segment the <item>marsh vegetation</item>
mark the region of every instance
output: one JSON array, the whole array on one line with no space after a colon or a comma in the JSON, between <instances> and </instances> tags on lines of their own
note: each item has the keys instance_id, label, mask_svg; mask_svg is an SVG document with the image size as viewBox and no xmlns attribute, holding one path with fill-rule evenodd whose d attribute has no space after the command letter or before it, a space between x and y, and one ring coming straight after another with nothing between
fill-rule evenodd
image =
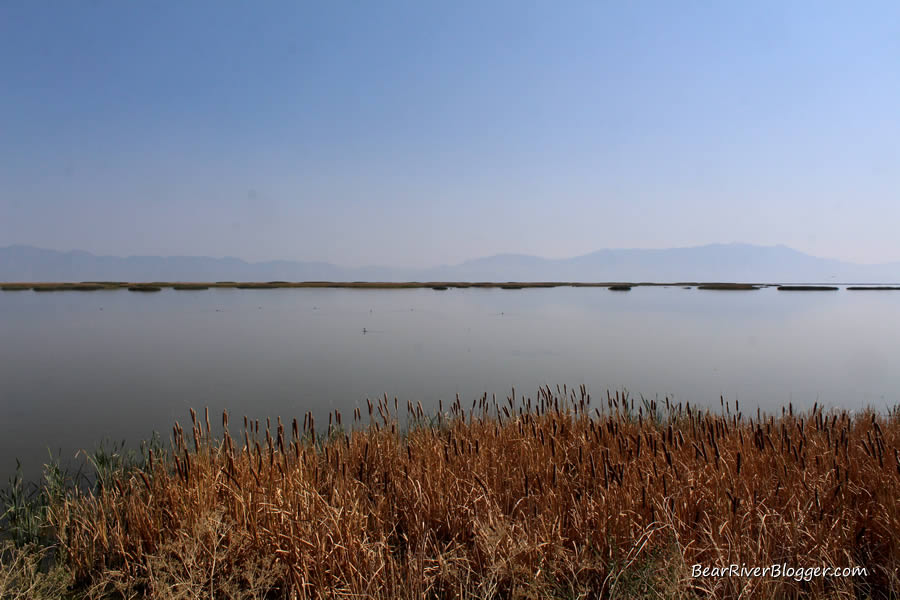
<instances>
[{"instance_id":1,"label":"marsh vegetation","mask_svg":"<svg viewBox=\"0 0 900 600\"><path fill-rule=\"evenodd\" d=\"M300 282L277 281L261 282L238 282L228 281L206 282L127 282L100 281L76 283L0 283L0 290L7 291L33 290L42 292L53 291L89 291L139 288L143 291L152 291L148 288L170 288L178 290L203 290L213 288L259 289L304 288L392 289L406 289L429 288L436 290L444 290L452 288L495 288L511 290L534 288L577 287L605 287L615 291L625 291L634 287L680 287L684 289L717 290L755 290L767 287L775 287L782 291L838 291L838 286L810 285L785 285L752 283L692 282L661 283L657 282L624 283L596 282L361 282L306 281ZM900 290L900 286L848 286L846 290Z\"/></svg>"},{"instance_id":2,"label":"marsh vegetation","mask_svg":"<svg viewBox=\"0 0 900 600\"><path fill-rule=\"evenodd\" d=\"M7 290L33 289L43 291L59 291L85 289L112 289L138 287L144 288L151 287L181 289L233 288L242 289L319 288L374 289L409 289L428 288L440 290L454 288L495 288L512 290L538 288L575 287L597 287L614 288L619 291L627 287L666 287L673 286L686 287L695 286L701 289L757 289L760 284L734 283L671 283L645 282L636 283L624 282L430 282L375 282L359 281L351 282L317 281L290 282L286 281L248 282L221 281L215 282L171 282L156 281L152 282L83 282L79 284L65 283L10 283L0 284L0 289Z\"/></svg>"},{"instance_id":3,"label":"marsh vegetation","mask_svg":"<svg viewBox=\"0 0 900 600\"><path fill-rule=\"evenodd\" d=\"M756 290L761 288L756 285L739 283L707 283L696 286L699 290Z\"/></svg>"},{"instance_id":4,"label":"marsh vegetation","mask_svg":"<svg viewBox=\"0 0 900 600\"><path fill-rule=\"evenodd\" d=\"M799 415L789 406L776 415L747 414L723 401L716 411L609 394L598 403L585 389L542 389L537 399L480 397L467 406L459 400L431 417L420 406L382 398L345 419L335 411L321 427L310 414L299 420L256 421L245 417L235 430L226 412L214 428L209 415L192 413L187 429L174 425L170 446L149 443L139 455L105 452L92 460L96 472L91 487L71 487L57 468L49 468L46 485L29 497L20 486L7 493L4 531L11 539L3 554L0 587L10 597L20 589L51 589L33 597L278 598L362 597L377 598L459 598L712 597L779 598L897 597L900 562L900 413L824 411L818 406ZM797 580L786 578L691 578L690 564L865 566L868 577Z\"/></svg>"}]
</instances>

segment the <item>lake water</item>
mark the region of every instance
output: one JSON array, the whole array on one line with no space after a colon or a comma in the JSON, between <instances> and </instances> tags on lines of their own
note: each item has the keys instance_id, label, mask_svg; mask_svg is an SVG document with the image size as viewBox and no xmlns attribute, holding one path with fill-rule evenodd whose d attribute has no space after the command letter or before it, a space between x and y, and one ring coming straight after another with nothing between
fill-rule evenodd
<instances>
[{"instance_id":1,"label":"lake water","mask_svg":"<svg viewBox=\"0 0 900 600\"><path fill-rule=\"evenodd\" d=\"M5 482L21 458L26 474L38 473L50 449L67 457L106 438L136 442L159 430L167 440L174 421L189 422L188 408L208 406L215 421L226 408L238 424L242 416L300 418L311 409L321 425L334 408L349 416L354 408L383 393L433 409L459 395L465 404L485 392L505 398L513 385L518 395L534 396L540 385L585 385L595 398L605 397L607 389L718 407L720 395L740 401L743 411L774 410L785 404L887 408L900 400L900 292L838 292L722 291L638 286L629 292L563 287L548 289L411 289L401 290L305 289L176 291L167 289L155 294L118 291L45 293L0 291L0 482Z\"/></svg>"}]
</instances>

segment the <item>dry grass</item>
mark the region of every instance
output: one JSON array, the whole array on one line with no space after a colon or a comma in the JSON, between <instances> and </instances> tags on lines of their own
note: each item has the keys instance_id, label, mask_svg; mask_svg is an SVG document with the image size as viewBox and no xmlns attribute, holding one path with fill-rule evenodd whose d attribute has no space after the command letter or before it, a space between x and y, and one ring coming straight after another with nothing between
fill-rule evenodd
<instances>
[{"instance_id":1,"label":"dry grass","mask_svg":"<svg viewBox=\"0 0 900 600\"><path fill-rule=\"evenodd\" d=\"M385 398L356 413L347 425L337 412L322 429L309 413L302 423L247 421L234 437L226 413L220 437L213 435L208 416L195 416L187 433L176 423L170 454L149 456L142 467L121 471L92 493L70 493L50 506L48 514L58 547L80 588L98 596L115 591L120 597L187 598L591 598L603 597L884 598L900 595L900 412L853 414L813 410L801 415L788 408L779 417L745 416L724 402L717 414L680 406L607 396L599 409L586 390L546 389L535 400L479 398L467 411L458 399L447 412L429 420L420 406L407 405L402 432L397 402ZM868 577L811 579L691 578L690 565L862 566L870 569Z\"/></svg>"},{"instance_id":2,"label":"dry grass","mask_svg":"<svg viewBox=\"0 0 900 600\"><path fill-rule=\"evenodd\" d=\"M67 597L72 580L71 573L60 565L48 566L48 560L51 549L29 545L18 549L10 543L2 543L0 547L0 598L7 600L17 600L56 599Z\"/></svg>"}]
</instances>

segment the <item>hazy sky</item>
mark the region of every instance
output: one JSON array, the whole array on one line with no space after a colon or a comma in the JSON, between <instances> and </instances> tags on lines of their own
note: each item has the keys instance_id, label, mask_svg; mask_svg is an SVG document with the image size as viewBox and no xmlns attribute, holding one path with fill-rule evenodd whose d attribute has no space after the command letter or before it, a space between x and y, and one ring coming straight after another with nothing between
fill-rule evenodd
<instances>
[{"instance_id":1,"label":"hazy sky","mask_svg":"<svg viewBox=\"0 0 900 600\"><path fill-rule=\"evenodd\" d=\"M324 260L346 265L383 264L422 267L505 251L563 258L607 247L672 247L717 242L782 243L818 255L862 262L900 261L900 2L881 2L462 2L402 2L70 1L8 0L0 4L0 246L18 243L107 254L195 254L262 259Z\"/></svg>"}]
</instances>

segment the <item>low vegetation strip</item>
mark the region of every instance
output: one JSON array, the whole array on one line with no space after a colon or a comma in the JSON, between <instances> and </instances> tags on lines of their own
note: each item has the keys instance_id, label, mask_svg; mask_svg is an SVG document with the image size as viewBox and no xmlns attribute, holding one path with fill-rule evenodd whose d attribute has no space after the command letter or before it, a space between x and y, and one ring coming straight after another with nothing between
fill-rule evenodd
<instances>
[{"instance_id":1,"label":"low vegetation strip","mask_svg":"<svg viewBox=\"0 0 900 600\"><path fill-rule=\"evenodd\" d=\"M84 291L111 290L119 288L118 284L95 282L83 282L79 283L14 283L0 284L0 289L8 291L25 290L29 289L42 292L55 291Z\"/></svg>"},{"instance_id":2,"label":"low vegetation strip","mask_svg":"<svg viewBox=\"0 0 900 600\"><path fill-rule=\"evenodd\" d=\"M697 285L697 289L706 290L756 290L761 287L751 284L731 283L709 283L705 284Z\"/></svg>"},{"instance_id":3,"label":"low vegetation strip","mask_svg":"<svg viewBox=\"0 0 900 600\"><path fill-rule=\"evenodd\" d=\"M717 412L610 395L598 403L582 388L543 389L535 401L482 397L466 407L457 399L446 411L429 418L421 407L382 398L345 421L339 413L330 414L327 427L318 427L312 415L289 422L244 420L233 435L227 412L218 436L207 415L192 414L189 427L174 426L171 448L151 447L138 459L99 458L96 484L86 491L59 484L59 471L50 471L41 509L7 511L5 531L13 533L19 549L7 548L0 577L9 577L36 553L53 551L55 559L44 576L60 583L55 597L211 598L632 598L782 598L895 597L900 591L900 410L885 414L783 410L779 416L745 415L725 402ZM775 565L867 567L866 577L824 577L803 581L780 577L692 577L691 565ZM48 583L35 571L27 581Z\"/></svg>"},{"instance_id":4,"label":"low vegetation strip","mask_svg":"<svg viewBox=\"0 0 900 600\"><path fill-rule=\"evenodd\" d=\"M700 289L757 289L763 284L737 283L667 283L645 282L638 283L618 282L420 282L367 282L363 281L349 282L317 281L290 282L286 281L246 282L219 281L214 282L83 282L79 284L65 283L0 283L1 290L41 289L41 291L60 291L78 289L112 289L138 287L152 287L182 289L231 288L244 289L315 288L403 289L429 288L433 289L456 288L488 288L511 289L571 287L602 287L620 290L625 287L696 286Z\"/></svg>"}]
</instances>

